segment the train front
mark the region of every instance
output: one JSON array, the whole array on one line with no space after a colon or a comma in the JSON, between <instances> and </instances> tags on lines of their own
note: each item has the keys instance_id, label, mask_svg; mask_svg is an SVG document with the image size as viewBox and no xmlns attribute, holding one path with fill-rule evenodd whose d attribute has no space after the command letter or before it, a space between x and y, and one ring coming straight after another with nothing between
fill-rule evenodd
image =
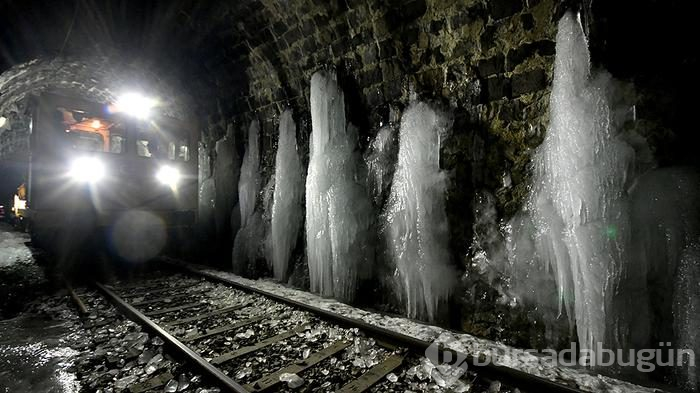
<instances>
[{"instance_id":1,"label":"train front","mask_svg":"<svg viewBox=\"0 0 700 393\"><path fill-rule=\"evenodd\" d=\"M150 258L173 246L181 245L187 241L194 222L197 203L197 155L193 153L198 138L195 130L174 119L148 117L145 109L150 103L130 98L131 105L104 105L61 96L45 94L38 98L34 109L31 139L31 160L29 180L28 214L31 219L31 228L38 241L46 243L55 249L107 242L109 248L125 259L138 261Z\"/></svg>"}]
</instances>

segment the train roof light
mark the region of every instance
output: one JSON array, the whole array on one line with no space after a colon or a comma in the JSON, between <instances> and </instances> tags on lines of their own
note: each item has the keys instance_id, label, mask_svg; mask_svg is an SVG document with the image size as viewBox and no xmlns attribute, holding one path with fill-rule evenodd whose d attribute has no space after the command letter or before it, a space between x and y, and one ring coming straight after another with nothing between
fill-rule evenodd
<instances>
[{"instance_id":1,"label":"train roof light","mask_svg":"<svg viewBox=\"0 0 700 393\"><path fill-rule=\"evenodd\" d=\"M142 94L132 92L130 93L126 93L119 97L114 106L116 111L125 113L129 115L140 119L144 119L148 118L152 110L157 104L156 100L142 95Z\"/></svg>"}]
</instances>

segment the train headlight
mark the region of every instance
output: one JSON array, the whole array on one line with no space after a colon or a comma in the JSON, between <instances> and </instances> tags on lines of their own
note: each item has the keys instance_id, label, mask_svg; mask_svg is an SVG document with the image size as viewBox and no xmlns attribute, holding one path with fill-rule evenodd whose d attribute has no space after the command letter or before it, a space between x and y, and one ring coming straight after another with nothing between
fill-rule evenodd
<instances>
[{"instance_id":1,"label":"train headlight","mask_svg":"<svg viewBox=\"0 0 700 393\"><path fill-rule=\"evenodd\" d=\"M180 171L174 167L168 166L162 166L156 174L156 178L159 182L172 188L176 187L181 177Z\"/></svg>"},{"instance_id":2,"label":"train headlight","mask_svg":"<svg viewBox=\"0 0 700 393\"><path fill-rule=\"evenodd\" d=\"M120 96L114 106L114 110L118 112L122 112L142 120L148 118L152 110L157 104L157 100L141 95L142 94L131 92L133 93L127 93Z\"/></svg>"},{"instance_id":3,"label":"train headlight","mask_svg":"<svg viewBox=\"0 0 700 393\"><path fill-rule=\"evenodd\" d=\"M74 180L85 183L93 183L102 179L105 174L105 168L103 163L98 159L94 157L82 157L75 160L70 167L69 176Z\"/></svg>"}]
</instances>

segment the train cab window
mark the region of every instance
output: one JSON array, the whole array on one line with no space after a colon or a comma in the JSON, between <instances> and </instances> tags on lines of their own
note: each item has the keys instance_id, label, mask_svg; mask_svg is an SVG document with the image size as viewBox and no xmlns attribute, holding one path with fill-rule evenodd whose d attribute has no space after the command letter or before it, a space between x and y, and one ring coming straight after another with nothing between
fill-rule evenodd
<instances>
[{"instance_id":1,"label":"train cab window","mask_svg":"<svg viewBox=\"0 0 700 393\"><path fill-rule=\"evenodd\" d=\"M67 130L68 135L71 147L78 150L93 151L104 151L104 141L102 136L98 134L91 133L78 131L73 131Z\"/></svg>"},{"instance_id":2,"label":"train cab window","mask_svg":"<svg viewBox=\"0 0 700 393\"><path fill-rule=\"evenodd\" d=\"M189 147L186 142L185 140L181 141L180 142L177 160L178 159L179 160L185 161L189 161Z\"/></svg>"},{"instance_id":3,"label":"train cab window","mask_svg":"<svg viewBox=\"0 0 700 393\"><path fill-rule=\"evenodd\" d=\"M156 149L151 140L143 139L137 139L136 144L137 142L137 155L142 157L146 157L148 158L153 157Z\"/></svg>"},{"instance_id":4,"label":"train cab window","mask_svg":"<svg viewBox=\"0 0 700 393\"><path fill-rule=\"evenodd\" d=\"M122 125L118 123L80 110L70 109L59 107L56 113L56 120L64 131L68 143L73 149L120 154L124 152L125 143L124 130Z\"/></svg>"},{"instance_id":5,"label":"train cab window","mask_svg":"<svg viewBox=\"0 0 700 393\"><path fill-rule=\"evenodd\" d=\"M173 160L175 160L176 156L176 149L177 147L175 143L173 142L169 142L168 145L168 159Z\"/></svg>"},{"instance_id":6,"label":"train cab window","mask_svg":"<svg viewBox=\"0 0 700 393\"><path fill-rule=\"evenodd\" d=\"M124 152L125 150L126 139L123 135L113 134L114 135L110 135L110 153L120 154Z\"/></svg>"}]
</instances>

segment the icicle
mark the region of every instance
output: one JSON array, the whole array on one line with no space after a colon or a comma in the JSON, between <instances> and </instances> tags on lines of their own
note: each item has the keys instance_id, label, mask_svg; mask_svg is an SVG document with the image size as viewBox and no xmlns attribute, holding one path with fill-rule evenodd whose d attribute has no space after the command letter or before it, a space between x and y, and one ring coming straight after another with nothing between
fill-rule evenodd
<instances>
[{"instance_id":1,"label":"icicle","mask_svg":"<svg viewBox=\"0 0 700 393\"><path fill-rule=\"evenodd\" d=\"M296 145L296 126L292 117L291 110L287 110L281 115L279 129L279 141L275 164L275 186L273 200L271 229L273 270L275 278L284 281L287 277L288 264L293 250L296 244L303 218L302 213L302 200L304 188L302 168Z\"/></svg>"},{"instance_id":2,"label":"icicle","mask_svg":"<svg viewBox=\"0 0 700 393\"><path fill-rule=\"evenodd\" d=\"M261 187L260 164L260 157L258 137L260 128L258 121L254 119L249 128L247 147L245 151L238 185L240 212L240 228L235 238L232 258L234 272L244 274L254 263L259 254L265 235L264 224L261 213L255 210L256 199Z\"/></svg>"},{"instance_id":3,"label":"icicle","mask_svg":"<svg viewBox=\"0 0 700 393\"><path fill-rule=\"evenodd\" d=\"M319 71L312 76L310 97L312 125L311 154L306 183L306 229L307 251L311 289L315 292L349 301L353 299L360 279L370 273L372 256L369 232L372 222L372 208L364 185L357 180L361 158L357 150L357 132L352 125L346 125L343 94L338 85L335 72Z\"/></svg>"},{"instance_id":4,"label":"icicle","mask_svg":"<svg viewBox=\"0 0 700 393\"><path fill-rule=\"evenodd\" d=\"M432 320L436 317L440 302L447 299L452 289L456 274L450 265L447 220L445 209L445 177L439 166L440 134L447 131L447 117L421 101L411 105L402 116L400 128L398 162L384 216L389 252L396 267L396 284L406 306L406 314L410 317Z\"/></svg>"}]
</instances>

